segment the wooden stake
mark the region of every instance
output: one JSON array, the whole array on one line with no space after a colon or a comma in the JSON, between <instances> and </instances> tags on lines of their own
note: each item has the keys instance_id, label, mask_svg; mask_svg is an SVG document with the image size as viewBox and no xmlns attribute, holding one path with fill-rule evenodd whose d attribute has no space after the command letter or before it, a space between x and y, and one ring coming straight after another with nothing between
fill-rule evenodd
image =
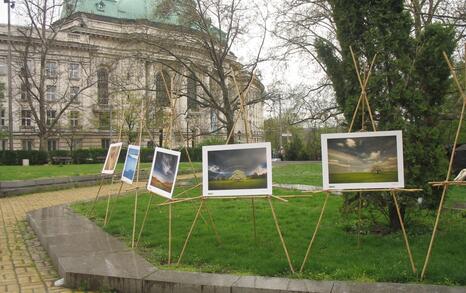
<instances>
[{"instance_id":1,"label":"wooden stake","mask_svg":"<svg viewBox=\"0 0 466 293\"><path fill-rule=\"evenodd\" d=\"M394 201L397 212L398 218L400 222L405 243L408 255L412 270L415 275L416 272L416 268L414 263L413 258L408 240L403 221L401 215L397 199L395 191L391 192L393 200Z\"/></svg>"},{"instance_id":2,"label":"wooden stake","mask_svg":"<svg viewBox=\"0 0 466 293\"><path fill-rule=\"evenodd\" d=\"M107 200L107 205L105 217L104 222L104 227L108 224L109 220L109 213L110 203L112 196L112 194L110 193ZM120 195L123 185L123 182L120 182L120 186L118 190L117 197Z\"/></svg>"},{"instance_id":3,"label":"wooden stake","mask_svg":"<svg viewBox=\"0 0 466 293\"><path fill-rule=\"evenodd\" d=\"M255 204L255 199L253 198L251 199L252 209L253 225L254 240L257 245L257 236L256 225L256 221Z\"/></svg>"},{"instance_id":4,"label":"wooden stake","mask_svg":"<svg viewBox=\"0 0 466 293\"><path fill-rule=\"evenodd\" d=\"M217 240L218 244L222 245L221 239L217 230L212 216L209 209L208 208L207 203L205 203L204 207L207 213L213 230Z\"/></svg>"},{"instance_id":5,"label":"wooden stake","mask_svg":"<svg viewBox=\"0 0 466 293\"><path fill-rule=\"evenodd\" d=\"M168 218L168 265L171 265L172 244L172 205L169 205L168 216L169 220Z\"/></svg>"},{"instance_id":6,"label":"wooden stake","mask_svg":"<svg viewBox=\"0 0 466 293\"><path fill-rule=\"evenodd\" d=\"M456 150L456 145L458 141L461 130L464 117L465 110L466 104L466 96L462 89L461 85L458 79L455 71L448 57L444 51L444 57L449 67L454 80L462 97L463 102L457 130L453 146L448 169L445 182L449 181ZM443 207L445 196L447 192L448 188L448 184L444 184L441 199L439 205L435 222L428 250L422 271L420 280L422 281L425 275L431 254L433 245L435 238L442 209ZM466 65L466 52L465 54L465 67ZM466 44L465 47L466 50Z\"/></svg>"},{"instance_id":7,"label":"wooden stake","mask_svg":"<svg viewBox=\"0 0 466 293\"><path fill-rule=\"evenodd\" d=\"M289 255L284 238L283 237L281 231L272 202L271 197L268 197L267 199L269 203L277 231L278 234L280 238L286 257L288 261L289 267L292 273L294 274L295 272Z\"/></svg>"},{"instance_id":8,"label":"wooden stake","mask_svg":"<svg viewBox=\"0 0 466 293\"><path fill-rule=\"evenodd\" d=\"M138 247L139 242L145 226L146 220L150 210L153 197L153 196L150 192L149 195L149 201L147 205L145 213L138 236L136 244L136 247Z\"/></svg>"},{"instance_id":9,"label":"wooden stake","mask_svg":"<svg viewBox=\"0 0 466 293\"><path fill-rule=\"evenodd\" d=\"M202 209L204 201L204 199L201 199L201 201L195 217L192 224L186 239L185 241L179 257L178 260L177 265L179 265L181 261L188 243L190 239L191 235L196 224Z\"/></svg>"},{"instance_id":10,"label":"wooden stake","mask_svg":"<svg viewBox=\"0 0 466 293\"><path fill-rule=\"evenodd\" d=\"M321 212L312 237L307 249L303 262L300 269L300 273L302 273L305 265L308 260L308 259L310 256L310 252L315 239L320 226L327 203L329 196L329 192L326 192L326 195L324 203L322 207Z\"/></svg>"},{"instance_id":11,"label":"wooden stake","mask_svg":"<svg viewBox=\"0 0 466 293\"><path fill-rule=\"evenodd\" d=\"M358 202L358 223L357 240L357 247L360 248L361 244L361 234L360 236L361 230L361 218L362 200L362 192L359 192L358 195L359 195Z\"/></svg>"},{"instance_id":12,"label":"wooden stake","mask_svg":"<svg viewBox=\"0 0 466 293\"><path fill-rule=\"evenodd\" d=\"M93 212L95 208L96 203L99 197L103 184L104 180L104 177L101 173L101 179L99 187L95 198L93 202L92 206L87 215L87 217L90 217Z\"/></svg>"}]
</instances>

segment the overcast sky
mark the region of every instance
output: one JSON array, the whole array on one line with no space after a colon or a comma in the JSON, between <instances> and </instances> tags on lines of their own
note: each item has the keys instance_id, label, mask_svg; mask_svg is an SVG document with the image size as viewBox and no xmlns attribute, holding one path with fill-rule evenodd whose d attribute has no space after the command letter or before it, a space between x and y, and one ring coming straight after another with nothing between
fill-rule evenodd
<instances>
[{"instance_id":1,"label":"overcast sky","mask_svg":"<svg viewBox=\"0 0 466 293\"><path fill-rule=\"evenodd\" d=\"M281 63L267 62L261 63L258 68L261 74L261 80L267 89L276 82L280 82L286 85L293 86L302 83L309 84L316 80L315 75L322 76L322 71L304 60L291 60L285 64ZM263 31L260 27L253 25L249 27L248 34L242 37L233 49L233 53L238 57L240 61L245 62L249 61L254 58L258 51L260 44ZM270 33L268 33L265 42L262 56L267 56L273 49L275 42ZM0 23L7 24L7 4L0 1ZM20 24L22 19L17 15L17 11L13 8L11 18L13 24ZM258 0L259 2L268 3L267 8L263 4L264 11L268 9L272 13L273 7L270 3L277 3L281 0L266 1ZM271 29L272 25L271 18L268 22L268 28Z\"/></svg>"}]
</instances>

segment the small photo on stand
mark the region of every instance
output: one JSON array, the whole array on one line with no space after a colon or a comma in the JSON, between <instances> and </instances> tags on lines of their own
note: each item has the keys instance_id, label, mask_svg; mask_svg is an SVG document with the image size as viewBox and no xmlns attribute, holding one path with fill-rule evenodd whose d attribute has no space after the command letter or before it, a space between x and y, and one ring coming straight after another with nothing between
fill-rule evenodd
<instances>
[{"instance_id":1,"label":"small photo on stand","mask_svg":"<svg viewBox=\"0 0 466 293\"><path fill-rule=\"evenodd\" d=\"M220 145L203 147L203 154L202 158L203 166L203 192L204 196L240 196L263 195L272 195L272 176L271 147L271 143L253 143L249 144Z\"/></svg>"},{"instance_id":2,"label":"small photo on stand","mask_svg":"<svg viewBox=\"0 0 466 293\"><path fill-rule=\"evenodd\" d=\"M377 132L341 133L329 134L325 134L321 135L322 155L323 189L336 190L398 188L404 188L403 154L402 135L402 131L379 131Z\"/></svg>"},{"instance_id":3,"label":"small photo on stand","mask_svg":"<svg viewBox=\"0 0 466 293\"><path fill-rule=\"evenodd\" d=\"M114 174L115 169L118 162L119 157L122 146L121 142L117 143L114 143L110 145L103 168L101 173L104 174Z\"/></svg>"},{"instance_id":4,"label":"small photo on stand","mask_svg":"<svg viewBox=\"0 0 466 293\"><path fill-rule=\"evenodd\" d=\"M121 181L126 182L124 183L132 184L133 182L137 167L140 153L140 146L130 145L128 147L125 163L122 174Z\"/></svg>"},{"instance_id":5,"label":"small photo on stand","mask_svg":"<svg viewBox=\"0 0 466 293\"><path fill-rule=\"evenodd\" d=\"M179 152L161 148L157 147L155 150L151 169L151 173L148 182L147 188L149 191L161 196L171 199L173 195L179 163L181 153Z\"/></svg>"}]
</instances>

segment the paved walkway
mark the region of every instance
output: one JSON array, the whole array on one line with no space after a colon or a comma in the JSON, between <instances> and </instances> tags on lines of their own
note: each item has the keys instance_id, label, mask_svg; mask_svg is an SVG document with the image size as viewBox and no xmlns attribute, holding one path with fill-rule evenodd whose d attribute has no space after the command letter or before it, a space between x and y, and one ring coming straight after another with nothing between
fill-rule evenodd
<instances>
[{"instance_id":1,"label":"paved walkway","mask_svg":"<svg viewBox=\"0 0 466 293\"><path fill-rule=\"evenodd\" d=\"M25 215L29 211L41 208L95 198L98 186L82 188L32 194L21 196L4 198L0 198L0 293L7 292L35 293L40 292L74 292L68 289L53 287L54 281L60 278L48 258L47 254L27 224ZM106 196L110 192L117 192L118 184L104 186L101 194ZM126 188L131 187L125 184Z\"/></svg>"}]
</instances>

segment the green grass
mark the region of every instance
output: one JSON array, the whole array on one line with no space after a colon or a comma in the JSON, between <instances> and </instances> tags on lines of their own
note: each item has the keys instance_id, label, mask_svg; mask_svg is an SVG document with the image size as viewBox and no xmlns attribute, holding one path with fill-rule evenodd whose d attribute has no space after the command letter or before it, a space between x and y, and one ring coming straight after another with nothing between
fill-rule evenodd
<instances>
[{"instance_id":1,"label":"green grass","mask_svg":"<svg viewBox=\"0 0 466 293\"><path fill-rule=\"evenodd\" d=\"M267 179L265 178L246 178L248 179L238 180L213 180L209 182L209 186L210 190L229 189L242 189L263 188L267 188Z\"/></svg>"},{"instance_id":2,"label":"green grass","mask_svg":"<svg viewBox=\"0 0 466 293\"><path fill-rule=\"evenodd\" d=\"M332 185L332 183L362 183L383 182L394 182L398 181L398 176L397 172L385 172L377 174L370 172L362 172L358 173L329 173L329 181Z\"/></svg>"},{"instance_id":3,"label":"green grass","mask_svg":"<svg viewBox=\"0 0 466 293\"><path fill-rule=\"evenodd\" d=\"M85 175L100 174L103 164L75 164L71 165L45 165L23 166L0 166L0 181L22 180L35 179L58 177L77 176ZM189 163L180 163L179 172L182 173L191 170ZM149 170L152 163L142 163L141 166L143 170ZM193 163L196 171L201 171L201 163ZM116 171L121 173L124 163L120 163L117 166Z\"/></svg>"},{"instance_id":4,"label":"green grass","mask_svg":"<svg viewBox=\"0 0 466 293\"><path fill-rule=\"evenodd\" d=\"M153 207L140 242L139 252L158 267L194 271L292 277L320 280L340 280L400 282L416 282L417 278L411 271L401 232L384 235L369 234L361 236L361 248L357 246L357 235L353 232L357 222L356 216L341 216L342 197L331 196L308 263L303 274L291 275L272 217L268 202L263 199L255 199L257 226L257 243L253 236L251 200L210 200L206 203L212 215L221 238L221 245L217 241L212 231L201 218L194 231L180 267L167 266L168 250L168 206ZM466 236L465 213L445 210L442 217L425 283L466 285ZM277 215L295 268L299 270L325 198L321 193L304 199L290 199L289 204L274 200ZM407 230L416 265L421 271L434 220L434 211L416 210L410 215ZM131 239L134 197L131 195L117 199L110 223L103 229L130 244ZM173 205L173 260L177 260L184 241L196 212L199 202L195 201ZM320 185L320 166L316 164L280 166L273 169L274 182ZM138 197L138 226L140 225L150 196L145 194ZM106 200L97 202L95 222L102 225L106 204ZM296 191L274 189L275 195L297 194ZM78 204L73 207L83 213L89 209L89 204ZM189 197L200 195L200 188L183 195ZM154 197L154 203L164 202L160 197ZM175 194L183 190L177 187ZM204 219L208 220L208 214L204 213ZM365 219L370 215L363 214Z\"/></svg>"}]
</instances>

